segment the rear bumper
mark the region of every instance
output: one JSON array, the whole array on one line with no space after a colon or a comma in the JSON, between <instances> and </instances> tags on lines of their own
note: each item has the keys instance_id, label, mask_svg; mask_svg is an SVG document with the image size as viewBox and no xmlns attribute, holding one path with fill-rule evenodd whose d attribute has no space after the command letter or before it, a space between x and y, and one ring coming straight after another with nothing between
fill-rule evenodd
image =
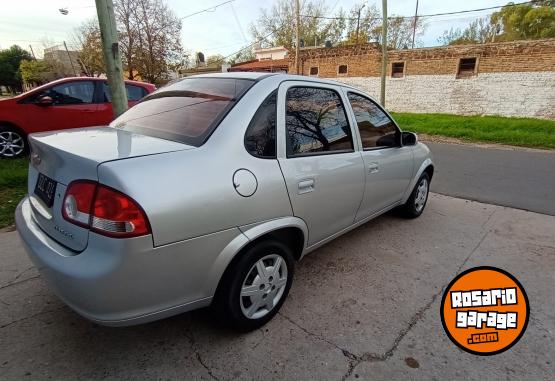
<instances>
[{"instance_id":1,"label":"rear bumper","mask_svg":"<svg viewBox=\"0 0 555 381\"><path fill-rule=\"evenodd\" d=\"M54 241L42 231L32 217L29 200L25 198L18 206L16 212L16 226L26 251L33 262L55 293L68 305L82 316L103 325L121 326L138 324L162 318L209 305L225 265L220 256L232 241L247 240L238 229L232 229L160 247L153 247L152 236L146 236L127 239L114 239L90 233L87 249L77 254Z\"/></svg>"}]
</instances>

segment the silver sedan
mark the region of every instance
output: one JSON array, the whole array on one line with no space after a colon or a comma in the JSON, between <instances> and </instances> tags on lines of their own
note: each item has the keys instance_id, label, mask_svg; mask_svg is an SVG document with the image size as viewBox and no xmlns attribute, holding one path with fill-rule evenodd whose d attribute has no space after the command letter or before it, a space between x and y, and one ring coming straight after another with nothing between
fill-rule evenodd
<instances>
[{"instance_id":1,"label":"silver sedan","mask_svg":"<svg viewBox=\"0 0 555 381\"><path fill-rule=\"evenodd\" d=\"M281 307L291 286L295 262L323 244L395 207L411 219L422 214L434 169L429 150L413 133L402 132L389 114L365 93L340 83L301 76L252 73L236 73L189 77L153 92L106 127L71 130L30 135L29 195L19 204L16 214L17 228L30 257L57 295L80 315L103 325L128 325L146 322L211 305L237 329L252 330L268 322Z\"/></svg>"}]
</instances>

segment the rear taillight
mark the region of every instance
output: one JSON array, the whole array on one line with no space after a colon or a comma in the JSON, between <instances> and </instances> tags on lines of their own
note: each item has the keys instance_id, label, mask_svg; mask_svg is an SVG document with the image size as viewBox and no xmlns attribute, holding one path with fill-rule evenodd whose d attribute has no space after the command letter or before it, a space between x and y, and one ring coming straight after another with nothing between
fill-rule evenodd
<instances>
[{"instance_id":1,"label":"rear taillight","mask_svg":"<svg viewBox=\"0 0 555 381\"><path fill-rule=\"evenodd\" d=\"M68 187L64 198L62 214L67 221L80 226L88 228L97 233L111 237L126 238L150 234L150 228L148 220L142 208L130 197L114 189L95 182L84 180L79 180L71 183Z\"/></svg>"}]
</instances>

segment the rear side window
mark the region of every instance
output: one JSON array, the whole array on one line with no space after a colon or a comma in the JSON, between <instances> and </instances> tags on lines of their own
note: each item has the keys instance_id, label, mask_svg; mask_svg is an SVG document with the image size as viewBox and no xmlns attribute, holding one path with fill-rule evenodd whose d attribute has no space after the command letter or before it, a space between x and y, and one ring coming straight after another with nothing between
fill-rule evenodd
<instances>
[{"instance_id":1,"label":"rear side window","mask_svg":"<svg viewBox=\"0 0 555 381\"><path fill-rule=\"evenodd\" d=\"M245 146L248 152L254 156L264 158L276 158L276 127L277 105L277 91L274 91L271 95L266 98L256 112L247 129L245 136Z\"/></svg>"},{"instance_id":2,"label":"rear side window","mask_svg":"<svg viewBox=\"0 0 555 381\"><path fill-rule=\"evenodd\" d=\"M132 85L126 84L125 86L127 94L128 101L138 101L149 93L143 87ZM107 83L103 82L103 86L104 102L112 102L112 98L110 89Z\"/></svg>"},{"instance_id":3,"label":"rear side window","mask_svg":"<svg viewBox=\"0 0 555 381\"><path fill-rule=\"evenodd\" d=\"M306 87L292 87L287 91L286 108L287 152L288 156L297 156L321 153L336 153L353 151L353 143L351 131L340 96L336 91L329 89Z\"/></svg>"},{"instance_id":4,"label":"rear side window","mask_svg":"<svg viewBox=\"0 0 555 381\"><path fill-rule=\"evenodd\" d=\"M254 84L254 80L224 78L188 78L167 86L149 95L140 102L112 122L110 126L138 133L181 142L198 147L203 144L225 116L249 88Z\"/></svg>"}]
</instances>

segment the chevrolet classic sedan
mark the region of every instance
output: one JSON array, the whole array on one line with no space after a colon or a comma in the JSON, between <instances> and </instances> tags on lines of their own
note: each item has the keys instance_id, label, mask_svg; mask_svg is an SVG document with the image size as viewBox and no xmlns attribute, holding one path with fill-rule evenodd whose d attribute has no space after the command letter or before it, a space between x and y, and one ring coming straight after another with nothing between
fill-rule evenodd
<instances>
[{"instance_id":1,"label":"chevrolet classic sedan","mask_svg":"<svg viewBox=\"0 0 555 381\"><path fill-rule=\"evenodd\" d=\"M79 129L33 134L29 138L31 152L28 195L17 207L16 225L28 254L56 294L80 315L103 325L133 325L211 305L221 317L242 331L261 327L275 315L288 295L296 262L320 246L394 207L410 218L418 217L424 210L434 169L429 150L413 133L402 132L389 114L368 95L350 86L326 80L292 75L252 73L230 73L190 77L155 91L111 123L109 127Z\"/></svg>"}]
</instances>

